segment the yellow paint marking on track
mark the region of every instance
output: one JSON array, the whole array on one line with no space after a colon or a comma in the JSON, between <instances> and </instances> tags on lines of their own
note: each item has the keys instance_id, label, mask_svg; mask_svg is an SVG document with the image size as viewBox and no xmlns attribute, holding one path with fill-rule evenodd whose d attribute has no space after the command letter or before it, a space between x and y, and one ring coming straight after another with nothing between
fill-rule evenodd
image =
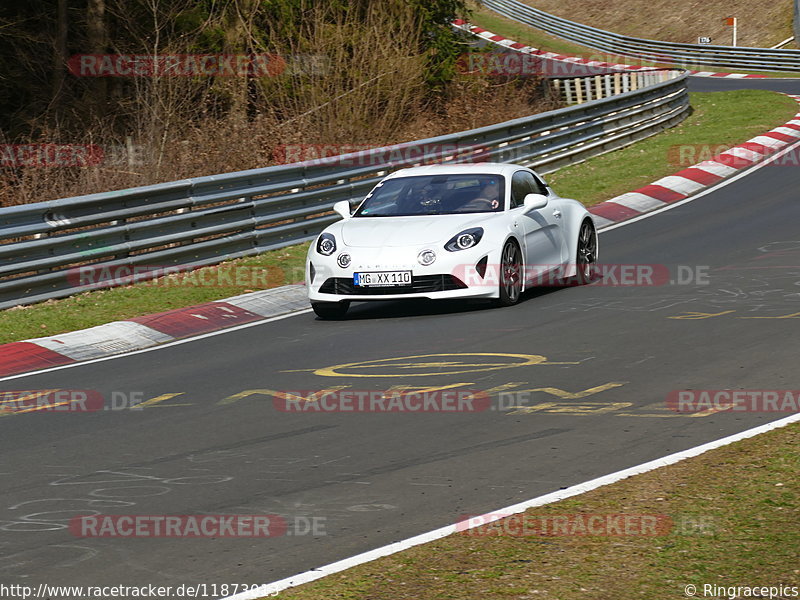
<instances>
[{"instance_id":1,"label":"yellow paint marking on track","mask_svg":"<svg viewBox=\"0 0 800 600\"><path fill-rule=\"evenodd\" d=\"M678 414L676 413L671 414L663 413L619 413L615 416L634 417L657 418L672 418L676 417L680 418L684 418L691 415Z\"/></svg>"},{"instance_id":2,"label":"yellow paint marking on track","mask_svg":"<svg viewBox=\"0 0 800 600\"><path fill-rule=\"evenodd\" d=\"M609 382L604 384L590 388L577 392L571 392L555 387L547 387L535 388L524 390L518 390L517 393L544 392L562 399L580 399L589 396L611 389L623 386L627 382Z\"/></svg>"},{"instance_id":3,"label":"yellow paint marking on track","mask_svg":"<svg viewBox=\"0 0 800 600\"><path fill-rule=\"evenodd\" d=\"M294 394L288 391L281 391L269 389L259 389L245 390L227 397L219 401L217 405L227 405L252 396L267 396L284 400L299 402L310 402L317 401L319 397L339 391L351 387L348 385L340 385L313 392L310 396L305 397L300 395Z\"/></svg>"},{"instance_id":4,"label":"yellow paint marking on track","mask_svg":"<svg viewBox=\"0 0 800 600\"><path fill-rule=\"evenodd\" d=\"M0 417L4 417L33 412L45 408L52 408L70 403L64 402L56 404L50 404L29 408L31 409L15 410L7 406L1 406L4 404L14 404L23 403L29 400L32 400L48 394L60 391L62 388L54 388L56 389L38 390L27 395L12 399L0 401ZM5 393L0 393L1 398Z\"/></svg>"},{"instance_id":5,"label":"yellow paint marking on track","mask_svg":"<svg viewBox=\"0 0 800 600\"><path fill-rule=\"evenodd\" d=\"M27 409L16 411L12 414L22 414L39 411L40 410L55 408L59 406L69 405L72 401L66 401L62 402L55 403L34 407Z\"/></svg>"},{"instance_id":6,"label":"yellow paint marking on track","mask_svg":"<svg viewBox=\"0 0 800 600\"><path fill-rule=\"evenodd\" d=\"M510 389L531 383L529 382L508 382L508 383L496 386L485 390L486 394L491 396L493 394L503 392ZM465 384L468 385L474 385L472 384Z\"/></svg>"},{"instance_id":7,"label":"yellow paint marking on track","mask_svg":"<svg viewBox=\"0 0 800 600\"><path fill-rule=\"evenodd\" d=\"M54 388L56 389L38 390L25 396L8 400L0 400L0 404L10 403L14 404L37 398L42 396L59 391L62 388ZM10 392L0 392L0 398L4 395Z\"/></svg>"},{"instance_id":8,"label":"yellow paint marking on track","mask_svg":"<svg viewBox=\"0 0 800 600\"><path fill-rule=\"evenodd\" d=\"M507 415L522 414L527 414L537 412L542 412L559 414L580 415L605 414L631 407L633 403L627 402L618 402L610 403L592 402L576 404L568 404L556 402L551 402L528 406L514 406L509 408L514 409Z\"/></svg>"},{"instance_id":9,"label":"yellow paint marking on track","mask_svg":"<svg viewBox=\"0 0 800 600\"><path fill-rule=\"evenodd\" d=\"M179 393L173 393L163 394L130 407L130 410L135 410L155 406L162 407L185 406L189 406L193 404L189 403L161 405L160 403L180 395L184 394L184 391Z\"/></svg>"},{"instance_id":10,"label":"yellow paint marking on track","mask_svg":"<svg viewBox=\"0 0 800 600\"><path fill-rule=\"evenodd\" d=\"M712 408L707 410L699 412L687 414L686 416L692 418L705 417L720 412L724 412L730 409L727 408Z\"/></svg>"},{"instance_id":11,"label":"yellow paint marking on track","mask_svg":"<svg viewBox=\"0 0 800 600\"><path fill-rule=\"evenodd\" d=\"M466 383L459 383L436 386L412 386L400 384L392 385L386 391L390 396L402 395L403 392L420 393L428 393L472 385L475 383Z\"/></svg>"},{"instance_id":12,"label":"yellow paint marking on track","mask_svg":"<svg viewBox=\"0 0 800 600\"><path fill-rule=\"evenodd\" d=\"M412 377L453 375L472 372L481 372L535 365L549 365L580 364L576 362L549 362L545 356L539 355L500 353L451 353L449 354L430 354L381 359L341 364L317 369L313 371L314 375L329 377L367 378ZM394 370L430 369L430 372L400 373L383 373L379 374L352 372L359 369L363 370L382 368ZM515 362L481 362L453 360L458 357L481 357L511 359ZM418 359L434 359L440 356L442 360L426 360L414 362Z\"/></svg>"},{"instance_id":13,"label":"yellow paint marking on track","mask_svg":"<svg viewBox=\"0 0 800 600\"><path fill-rule=\"evenodd\" d=\"M735 310L729 310L716 313L711 313L689 311L682 315L670 316L666 317L670 319L683 320L698 320L716 317L736 312Z\"/></svg>"}]
</instances>

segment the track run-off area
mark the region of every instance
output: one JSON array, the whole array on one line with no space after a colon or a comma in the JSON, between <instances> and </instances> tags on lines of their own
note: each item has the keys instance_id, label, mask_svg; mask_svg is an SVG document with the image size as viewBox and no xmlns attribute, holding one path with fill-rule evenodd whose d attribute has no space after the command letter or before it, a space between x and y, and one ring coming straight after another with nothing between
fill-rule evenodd
<instances>
[{"instance_id":1,"label":"track run-off area","mask_svg":"<svg viewBox=\"0 0 800 600\"><path fill-rule=\"evenodd\" d=\"M94 390L119 403L119 410L74 413L34 412L0 416L0 577L6 584L117 585L260 584L270 582L452 523L466 514L480 514L730 435L787 416L768 412L675 412L666 401L675 390L797 390L800 312L800 171L793 161L776 160L694 199L600 233L600 263L610 265L653 265L672 274L658 285L553 287L531 291L514 307L496 310L481 303L394 302L354 304L346 321L320 321L308 312L147 351L1 380L2 391L56 389ZM169 515L281 515L288 528L275 537L164 537L160 538L82 537L68 527L75 517L94 514ZM401 390L474 390L493 398L490 410L454 413L285 412L276 401L288 392ZM691 92L748 88L800 93L800 81L691 78Z\"/></svg>"}]
</instances>

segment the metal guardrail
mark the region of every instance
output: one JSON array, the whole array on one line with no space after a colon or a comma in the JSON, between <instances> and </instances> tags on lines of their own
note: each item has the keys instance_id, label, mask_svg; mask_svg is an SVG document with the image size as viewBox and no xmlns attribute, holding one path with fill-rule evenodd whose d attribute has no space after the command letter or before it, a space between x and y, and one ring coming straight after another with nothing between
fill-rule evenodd
<instances>
[{"instance_id":1,"label":"metal guardrail","mask_svg":"<svg viewBox=\"0 0 800 600\"><path fill-rule=\"evenodd\" d=\"M542 11L515 0L481 0L485 6L507 17L542 30L558 37L613 54L643 58L652 62L665 63L684 68L697 65L760 71L800 71L800 50L719 46L676 43L651 40L620 35L571 21Z\"/></svg>"},{"instance_id":2,"label":"metal guardrail","mask_svg":"<svg viewBox=\"0 0 800 600\"><path fill-rule=\"evenodd\" d=\"M657 70L658 71L624 72L579 76L571 78L558 78L550 79L550 84L555 91L567 105L573 105L613 96L619 94L640 89L670 78L671 71Z\"/></svg>"},{"instance_id":3,"label":"metal guardrail","mask_svg":"<svg viewBox=\"0 0 800 600\"><path fill-rule=\"evenodd\" d=\"M676 124L686 117L689 106L685 73L673 70L662 76L669 79L641 89L553 111L426 140L306 162L184 180L150 186L3 208L0 212L0 309L71 295L97 286L81 284L80 268L118 273L129 266L135 273L124 284L159 276L159 268L192 268L259 253L308 240L340 217L330 212L335 201L358 201L390 170L430 162L496 161L529 164L543 173L628 144Z\"/></svg>"}]
</instances>

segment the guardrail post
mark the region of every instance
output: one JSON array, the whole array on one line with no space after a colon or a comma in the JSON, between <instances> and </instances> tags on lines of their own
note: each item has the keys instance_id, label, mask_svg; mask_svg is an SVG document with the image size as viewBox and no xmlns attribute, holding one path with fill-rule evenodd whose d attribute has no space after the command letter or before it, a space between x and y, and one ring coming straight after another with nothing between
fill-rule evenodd
<instances>
[{"instance_id":1,"label":"guardrail post","mask_svg":"<svg viewBox=\"0 0 800 600\"><path fill-rule=\"evenodd\" d=\"M581 83L581 79L575 78L574 80L576 92L576 104L583 104L583 95Z\"/></svg>"}]
</instances>

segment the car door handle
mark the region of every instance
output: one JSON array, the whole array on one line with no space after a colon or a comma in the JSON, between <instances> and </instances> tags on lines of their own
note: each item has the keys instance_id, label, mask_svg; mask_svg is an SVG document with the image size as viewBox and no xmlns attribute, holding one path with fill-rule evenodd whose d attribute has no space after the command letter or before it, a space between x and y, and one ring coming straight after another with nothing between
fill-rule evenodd
<instances>
[{"instance_id":1,"label":"car door handle","mask_svg":"<svg viewBox=\"0 0 800 600\"><path fill-rule=\"evenodd\" d=\"M553 216L556 218L560 218L562 213L561 212L561 211L556 209L556 210L553 211Z\"/></svg>"}]
</instances>

